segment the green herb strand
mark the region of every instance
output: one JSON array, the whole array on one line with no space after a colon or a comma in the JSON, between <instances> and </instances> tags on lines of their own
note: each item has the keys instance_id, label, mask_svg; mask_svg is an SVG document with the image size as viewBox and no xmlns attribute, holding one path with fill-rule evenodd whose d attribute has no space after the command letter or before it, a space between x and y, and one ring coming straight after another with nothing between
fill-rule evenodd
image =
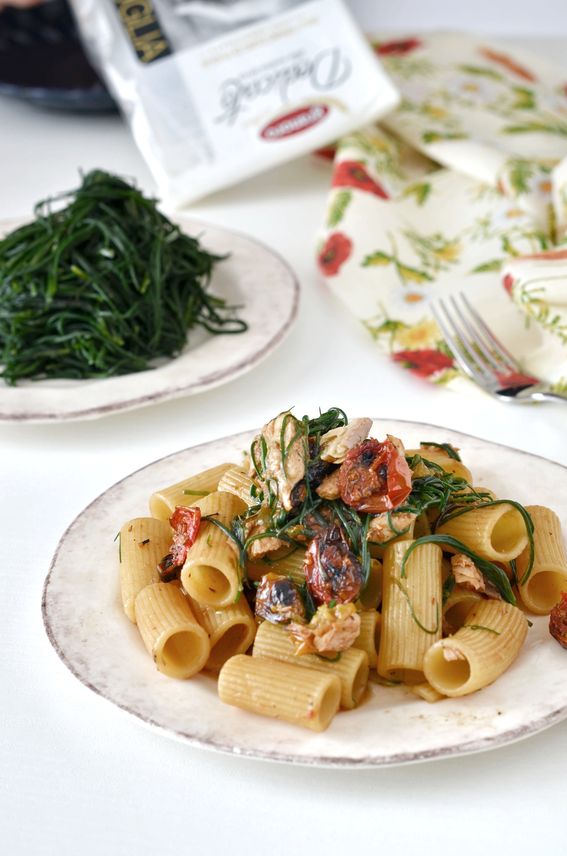
<instances>
[{"instance_id":1,"label":"green herb strand","mask_svg":"<svg viewBox=\"0 0 567 856\"><path fill-rule=\"evenodd\" d=\"M420 545L430 543L448 546L469 557L488 580L495 585L504 600L515 606L516 600L506 574L501 568L487 560L483 559L459 540L448 535L433 534L423 536L411 542L402 560L401 577L405 577L405 572L407 561L414 550Z\"/></svg>"},{"instance_id":2,"label":"green herb strand","mask_svg":"<svg viewBox=\"0 0 567 856\"><path fill-rule=\"evenodd\" d=\"M507 504L513 506L521 515L525 524L529 548L529 556L527 568L518 584L524 585L528 580L532 570L535 556L534 525L531 516L525 507L520 503L514 500L506 499L493 500L489 499L476 505L476 508L483 508ZM448 521L462 515L472 509L465 507L458 507L454 508L448 507L440 516L436 524L437 527ZM513 559L513 576L517 582L516 565Z\"/></svg>"},{"instance_id":3,"label":"green herb strand","mask_svg":"<svg viewBox=\"0 0 567 856\"><path fill-rule=\"evenodd\" d=\"M464 624L461 628L468 628L474 630L483 630L492 633L496 635L501 635L501 632L487 626L475 624Z\"/></svg>"},{"instance_id":4,"label":"green herb strand","mask_svg":"<svg viewBox=\"0 0 567 856\"><path fill-rule=\"evenodd\" d=\"M396 578L391 578L392 583L396 585L407 601L412 618L419 628L424 632L430 635L435 635L439 629L440 617L439 604L436 602L436 623L434 628L432 629L427 628L419 619L416 614L408 592L401 581Z\"/></svg>"}]
</instances>

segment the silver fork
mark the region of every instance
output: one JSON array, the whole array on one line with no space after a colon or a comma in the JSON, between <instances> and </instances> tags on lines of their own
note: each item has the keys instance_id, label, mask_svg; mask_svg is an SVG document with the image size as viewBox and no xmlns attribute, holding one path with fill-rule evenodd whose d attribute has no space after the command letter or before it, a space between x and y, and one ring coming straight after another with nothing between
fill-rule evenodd
<instances>
[{"instance_id":1,"label":"silver fork","mask_svg":"<svg viewBox=\"0 0 567 856\"><path fill-rule=\"evenodd\" d=\"M549 385L532 376L525 373L520 365L494 335L475 309L471 305L465 295L461 293L454 297L450 297L448 301L439 300L437 304L432 306L432 312L458 365L465 374L492 395L503 401L523 402L551 400L567 403L567 396L553 391Z\"/></svg>"}]
</instances>

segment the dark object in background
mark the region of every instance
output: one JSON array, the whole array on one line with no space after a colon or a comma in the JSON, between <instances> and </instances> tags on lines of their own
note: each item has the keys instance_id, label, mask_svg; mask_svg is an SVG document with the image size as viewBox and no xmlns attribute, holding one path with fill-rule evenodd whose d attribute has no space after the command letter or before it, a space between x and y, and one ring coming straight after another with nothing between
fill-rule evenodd
<instances>
[{"instance_id":1,"label":"dark object in background","mask_svg":"<svg viewBox=\"0 0 567 856\"><path fill-rule=\"evenodd\" d=\"M65 0L51 0L36 7L25 9L7 8L0 12L0 94L28 101L43 107L63 110L89 112L108 112L116 109L115 104L89 63L82 48L71 12Z\"/></svg>"}]
</instances>

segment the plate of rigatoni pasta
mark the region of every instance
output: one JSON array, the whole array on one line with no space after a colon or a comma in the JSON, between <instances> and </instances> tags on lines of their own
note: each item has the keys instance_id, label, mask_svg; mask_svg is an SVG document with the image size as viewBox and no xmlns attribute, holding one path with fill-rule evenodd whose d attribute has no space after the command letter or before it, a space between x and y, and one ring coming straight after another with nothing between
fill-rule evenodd
<instances>
[{"instance_id":1,"label":"plate of rigatoni pasta","mask_svg":"<svg viewBox=\"0 0 567 856\"><path fill-rule=\"evenodd\" d=\"M491 749L524 738L567 718L567 481L564 467L547 459L443 428L419 423L349 416L333 406L311 417L283 410L259 429L187 449L148 465L108 489L79 515L62 537L45 583L42 614L50 641L69 670L88 687L147 724L192 745L228 753L291 763L342 767L394 765Z\"/></svg>"}]
</instances>

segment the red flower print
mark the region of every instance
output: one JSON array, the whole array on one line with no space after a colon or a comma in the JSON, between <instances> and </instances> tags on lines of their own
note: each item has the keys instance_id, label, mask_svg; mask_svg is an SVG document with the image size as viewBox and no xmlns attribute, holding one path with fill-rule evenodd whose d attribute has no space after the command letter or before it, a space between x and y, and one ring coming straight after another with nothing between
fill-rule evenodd
<instances>
[{"instance_id":1,"label":"red flower print","mask_svg":"<svg viewBox=\"0 0 567 856\"><path fill-rule=\"evenodd\" d=\"M411 52L416 49L422 46L422 42L416 38L410 38L403 40L396 40L377 44L375 47L376 52L380 55L401 56Z\"/></svg>"},{"instance_id":2,"label":"red flower print","mask_svg":"<svg viewBox=\"0 0 567 856\"><path fill-rule=\"evenodd\" d=\"M485 58L502 66L517 76L523 79L534 83L537 79L533 73L523 66L518 63L511 57L506 54L501 53L489 48L481 48L480 52Z\"/></svg>"},{"instance_id":3,"label":"red flower print","mask_svg":"<svg viewBox=\"0 0 567 856\"><path fill-rule=\"evenodd\" d=\"M502 388L518 386L526 386L538 383L538 380L532 376L527 375L520 373L513 372L508 374L498 373L496 375L499 383L501 384Z\"/></svg>"},{"instance_id":4,"label":"red flower print","mask_svg":"<svg viewBox=\"0 0 567 856\"><path fill-rule=\"evenodd\" d=\"M512 294L512 290L514 283L514 279L512 275L508 273L503 278L502 285L503 283L504 288L510 296Z\"/></svg>"},{"instance_id":5,"label":"red flower print","mask_svg":"<svg viewBox=\"0 0 567 856\"><path fill-rule=\"evenodd\" d=\"M356 161L343 161L338 163L335 169L332 182L332 187L354 187L374 194L384 199L390 198L383 187L370 176L362 164Z\"/></svg>"},{"instance_id":6,"label":"red flower print","mask_svg":"<svg viewBox=\"0 0 567 856\"><path fill-rule=\"evenodd\" d=\"M344 263L350 256L352 249L352 242L345 234L336 231L329 236L318 256L318 267L325 276L333 276L337 274Z\"/></svg>"},{"instance_id":7,"label":"red flower print","mask_svg":"<svg viewBox=\"0 0 567 856\"><path fill-rule=\"evenodd\" d=\"M419 377L424 378L430 377L437 372L446 369L452 368L455 365L453 359L440 351L432 349L425 349L421 350L409 350L397 352L392 354L392 358L395 362L403 364L403 366Z\"/></svg>"},{"instance_id":8,"label":"red flower print","mask_svg":"<svg viewBox=\"0 0 567 856\"><path fill-rule=\"evenodd\" d=\"M336 145L332 144L318 149L313 152L314 155L322 159L331 161L334 159L336 152Z\"/></svg>"},{"instance_id":9,"label":"red flower print","mask_svg":"<svg viewBox=\"0 0 567 856\"><path fill-rule=\"evenodd\" d=\"M558 248L556 249L555 248L539 253L523 256L522 258L530 259L547 260L553 261L556 260L563 260L567 259L567 250Z\"/></svg>"}]
</instances>

